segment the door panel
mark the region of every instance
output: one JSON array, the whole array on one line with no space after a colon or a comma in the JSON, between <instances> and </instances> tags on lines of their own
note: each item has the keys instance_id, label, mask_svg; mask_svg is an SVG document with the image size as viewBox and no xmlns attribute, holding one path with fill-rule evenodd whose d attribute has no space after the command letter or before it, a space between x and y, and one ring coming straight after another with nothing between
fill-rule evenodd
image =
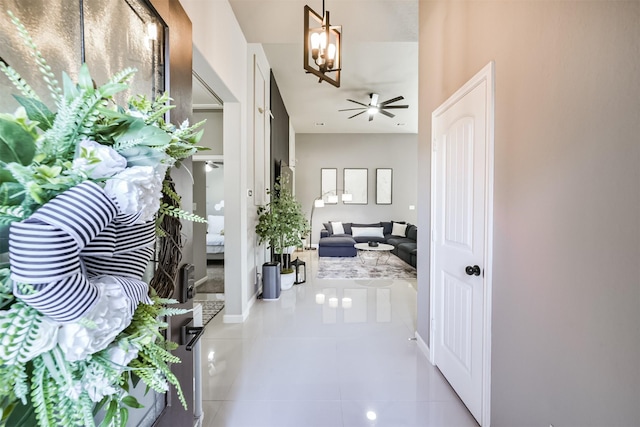
<instances>
[{"instance_id":1,"label":"door panel","mask_svg":"<svg viewBox=\"0 0 640 427\"><path fill-rule=\"evenodd\" d=\"M483 273L485 254L486 223L485 219L487 123L487 81L480 81L455 100L446 102L433 114L433 177L432 256L433 264L432 284L434 288L434 361L478 422L482 419L483 389L483 352L484 284ZM466 266L479 266L478 275L466 272Z\"/></svg>"},{"instance_id":2,"label":"door panel","mask_svg":"<svg viewBox=\"0 0 640 427\"><path fill-rule=\"evenodd\" d=\"M468 376L471 371L471 336L472 318L471 314L472 296L472 287L465 283L450 275L443 273L443 317L445 321L443 324L442 345L444 350L448 352L447 357L453 357L461 364L460 368L464 370Z\"/></svg>"},{"instance_id":3,"label":"door panel","mask_svg":"<svg viewBox=\"0 0 640 427\"><path fill-rule=\"evenodd\" d=\"M444 244L472 251L473 212L471 212L473 201L473 117L464 117L453 124L448 133L450 137L444 136L444 153L446 165L445 186L445 213L444 218L445 240Z\"/></svg>"}]
</instances>

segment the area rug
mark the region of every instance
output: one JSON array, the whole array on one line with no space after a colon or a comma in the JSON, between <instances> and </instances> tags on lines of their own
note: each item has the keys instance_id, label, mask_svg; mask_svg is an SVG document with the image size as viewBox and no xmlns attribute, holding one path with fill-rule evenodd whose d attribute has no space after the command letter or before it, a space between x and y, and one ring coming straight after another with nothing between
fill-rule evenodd
<instances>
[{"instance_id":1,"label":"area rug","mask_svg":"<svg viewBox=\"0 0 640 427\"><path fill-rule=\"evenodd\" d=\"M224 293L224 264L215 263L207 266L207 281L201 284L197 288L197 293Z\"/></svg>"},{"instance_id":2,"label":"area rug","mask_svg":"<svg viewBox=\"0 0 640 427\"><path fill-rule=\"evenodd\" d=\"M400 259L394 255L391 255L387 263L382 263L376 266L375 259L368 259L363 263L359 257L319 257L317 279L415 279L417 276L415 268Z\"/></svg>"},{"instance_id":3,"label":"area rug","mask_svg":"<svg viewBox=\"0 0 640 427\"><path fill-rule=\"evenodd\" d=\"M195 300L194 302L202 305L203 313L202 312L203 318L203 325L207 325L224 307L224 301L202 300Z\"/></svg>"}]
</instances>

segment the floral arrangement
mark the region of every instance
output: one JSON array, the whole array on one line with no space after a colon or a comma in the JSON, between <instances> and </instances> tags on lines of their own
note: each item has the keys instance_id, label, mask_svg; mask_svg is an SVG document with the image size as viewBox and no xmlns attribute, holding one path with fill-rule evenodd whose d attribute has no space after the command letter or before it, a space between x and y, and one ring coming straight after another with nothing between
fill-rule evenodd
<instances>
[{"instance_id":1,"label":"floral arrangement","mask_svg":"<svg viewBox=\"0 0 640 427\"><path fill-rule=\"evenodd\" d=\"M152 254L157 233L163 235L162 221L165 216L201 221L205 220L179 209L179 197L171 188L168 170L203 147L196 146L201 136L200 123L191 127L187 121L177 127L164 121L170 99L165 94L153 101L140 96L132 98L126 107L116 105L112 97L125 89L136 70L127 68L96 88L86 65L81 66L76 84L64 73L62 88L19 19L9 14L25 42L29 46L57 109L54 113L15 70L0 60L0 68L21 95L14 95L20 106L14 114L0 113L0 251L3 255L0 275L0 426L93 426L97 411L103 407L105 415L101 426L125 426L129 408L141 407L128 390L140 380L156 392L166 392L171 384L176 387L181 403L187 407L179 385L168 364L181 362L170 352L178 346L163 338L164 317L186 312L167 306L177 301L159 297L141 278Z\"/></svg>"}]
</instances>

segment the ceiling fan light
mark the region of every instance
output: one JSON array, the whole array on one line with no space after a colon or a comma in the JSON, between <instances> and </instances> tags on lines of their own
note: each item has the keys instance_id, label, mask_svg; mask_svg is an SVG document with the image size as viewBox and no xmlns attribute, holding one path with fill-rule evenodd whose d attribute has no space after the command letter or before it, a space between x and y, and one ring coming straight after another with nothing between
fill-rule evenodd
<instances>
[{"instance_id":1,"label":"ceiling fan light","mask_svg":"<svg viewBox=\"0 0 640 427\"><path fill-rule=\"evenodd\" d=\"M378 113L379 111L378 107L374 106L370 106L367 111L370 115L373 115Z\"/></svg>"}]
</instances>

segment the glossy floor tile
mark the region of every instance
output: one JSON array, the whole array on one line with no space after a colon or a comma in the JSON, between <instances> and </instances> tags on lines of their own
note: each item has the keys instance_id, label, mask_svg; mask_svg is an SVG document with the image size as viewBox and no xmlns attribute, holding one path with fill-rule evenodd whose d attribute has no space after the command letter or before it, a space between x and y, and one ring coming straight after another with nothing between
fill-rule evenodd
<instances>
[{"instance_id":1,"label":"glossy floor tile","mask_svg":"<svg viewBox=\"0 0 640 427\"><path fill-rule=\"evenodd\" d=\"M413 340L416 318L416 280L316 280L317 253L309 251L295 254L307 262L307 282L282 293L278 301L256 301L246 322L242 324L223 324L221 315L216 316L208 325L202 340L202 359L204 427L381 427L426 426L476 427L477 424L437 369L431 365Z\"/></svg>"}]
</instances>

